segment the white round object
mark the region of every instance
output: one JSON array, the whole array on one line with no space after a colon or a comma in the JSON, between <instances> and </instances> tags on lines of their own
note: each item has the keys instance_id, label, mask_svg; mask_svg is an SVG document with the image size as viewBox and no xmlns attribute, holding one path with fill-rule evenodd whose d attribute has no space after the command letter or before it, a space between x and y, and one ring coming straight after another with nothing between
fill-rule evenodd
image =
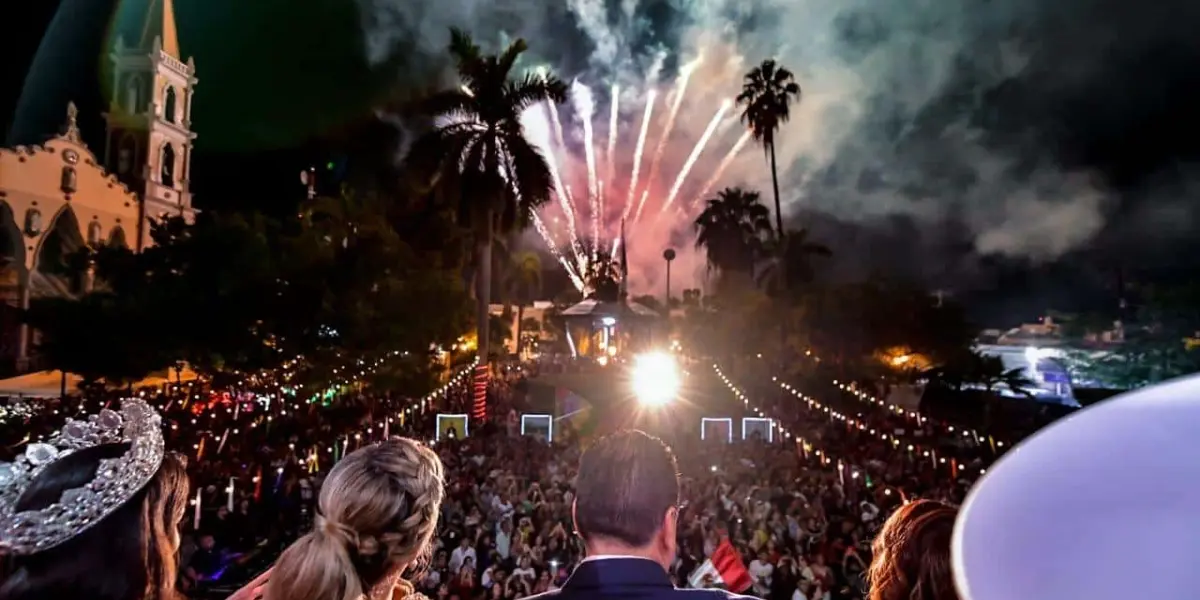
<instances>
[{"instance_id":1,"label":"white round object","mask_svg":"<svg viewBox=\"0 0 1200 600\"><path fill-rule=\"evenodd\" d=\"M1059 600L1069 598L1092 600L1129 600L1134 597L1161 600L1200 598L1200 434L1200 376L1193 376L1122 395L1061 420L1019 444L994 465L970 493L958 517L953 538L954 571L960 595L965 600Z\"/></svg>"}]
</instances>

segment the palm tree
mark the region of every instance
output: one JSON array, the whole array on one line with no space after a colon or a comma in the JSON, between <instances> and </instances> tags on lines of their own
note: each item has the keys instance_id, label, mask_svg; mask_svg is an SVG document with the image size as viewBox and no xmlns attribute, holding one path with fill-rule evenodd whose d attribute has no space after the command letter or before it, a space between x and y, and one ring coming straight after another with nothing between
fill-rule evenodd
<instances>
[{"instance_id":1,"label":"palm tree","mask_svg":"<svg viewBox=\"0 0 1200 600\"><path fill-rule=\"evenodd\" d=\"M522 330L524 326L524 308L540 296L542 288L542 265L539 256L532 252L522 252L512 258L507 280L506 286L517 306L517 325L515 334L516 346L516 354L520 355L522 343Z\"/></svg>"},{"instance_id":2,"label":"palm tree","mask_svg":"<svg viewBox=\"0 0 1200 600\"><path fill-rule=\"evenodd\" d=\"M1002 385L1015 394L1028 396L1032 395L1031 390L1036 387L1036 382L1026 376L1024 367L1007 368L1000 357L985 355L972 350L972 369L967 376L983 387L988 394L994 394L997 387Z\"/></svg>"},{"instance_id":3,"label":"palm tree","mask_svg":"<svg viewBox=\"0 0 1200 600\"><path fill-rule=\"evenodd\" d=\"M743 122L748 125L755 139L769 155L773 185L777 234L781 238L785 235L781 212L781 204L777 172L775 146L776 134L782 124L788 121L790 115L789 106L793 101L800 102L801 90L792 72L780 66L772 59L767 59L745 75L742 91L736 99L739 105L744 107L741 117Z\"/></svg>"},{"instance_id":4,"label":"palm tree","mask_svg":"<svg viewBox=\"0 0 1200 600\"><path fill-rule=\"evenodd\" d=\"M620 298L620 283L621 273L618 263L612 260L608 253L600 252L591 255L586 266L584 277L586 289L590 291L587 297L593 299L604 302L617 302Z\"/></svg>"},{"instance_id":5,"label":"palm tree","mask_svg":"<svg viewBox=\"0 0 1200 600\"><path fill-rule=\"evenodd\" d=\"M727 188L717 193L716 197L707 200L704 210L698 215L693 224L697 232L696 247L705 249L709 266L728 272L741 272L751 276L755 264L771 236L770 210L762 203L758 192L739 188Z\"/></svg>"},{"instance_id":6,"label":"palm tree","mask_svg":"<svg viewBox=\"0 0 1200 600\"><path fill-rule=\"evenodd\" d=\"M809 239L807 229L790 231L781 241L777 239L769 250L769 254L773 257L757 275L756 279L759 286L771 296L780 297L786 289L785 282L811 283L814 278L814 259L832 256L831 249Z\"/></svg>"},{"instance_id":7,"label":"palm tree","mask_svg":"<svg viewBox=\"0 0 1200 600\"><path fill-rule=\"evenodd\" d=\"M1031 397L1038 384L1028 377L1023 367L1008 369L1000 357L987 355L975 350L970 350L963 353L947 364L927 370L923 374L931 383L943 386L960 392L966 386L974 386L983 390L983 420L985 428L991 427L1000 402L996 389L1001 386L1007 387L1010 392L1027 397Z\"/></svg>"},{"instance_id":8,"label":"palm tree","mask_svg":"<svg viewBox=\"0 0 1200 600\"><path fill-rule=\"evenodd\" d=\"M448 185L458 193L460 222L472 230L477 254L476 292L479 356L487 361L490 348L488 317L492 280L492 247L496 235L523 229L528 223L529 213L548 200L551 194L552 182L546 159L525 136L520 118L526 109L547 101L558 103L566 99L566 85L555 77L531 73L513 79L512 72L519 57L527 48L525 40L517 39L498 55L485 55L468 34L452 28L449 51L454 60L461 85L424 98L423 111L435 119L436 127L417 141L408 156L436 183Z\"/></svg>"}]
</instances>

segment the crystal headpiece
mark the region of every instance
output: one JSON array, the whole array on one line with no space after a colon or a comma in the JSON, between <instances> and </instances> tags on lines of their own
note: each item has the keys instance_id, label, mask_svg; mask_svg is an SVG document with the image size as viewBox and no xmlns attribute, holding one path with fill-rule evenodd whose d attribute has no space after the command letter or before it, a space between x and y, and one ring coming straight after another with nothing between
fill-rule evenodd
<instances>
[{"instance_id":1,"label":"crystal headpiece","mask_svg":"<svg viewBox=\"0 0 1200 600\"><path fill-rule=\"evenodd\" d=\"M13 463L0 463L0 553L27 555L50 549L78 535L106 517L144 487L157 472L163 460L164 448L160 416L141 399L123 400L120 412L105 409L83 421L71 419L46 442L32 443ZM16 512L17 503L37 478L49 465L76 451L100 445L130 442L131 448L120 457L101 460L94 479L83 486L64 491L57 502L39 510Z\"/></svg>"}]
</instances>

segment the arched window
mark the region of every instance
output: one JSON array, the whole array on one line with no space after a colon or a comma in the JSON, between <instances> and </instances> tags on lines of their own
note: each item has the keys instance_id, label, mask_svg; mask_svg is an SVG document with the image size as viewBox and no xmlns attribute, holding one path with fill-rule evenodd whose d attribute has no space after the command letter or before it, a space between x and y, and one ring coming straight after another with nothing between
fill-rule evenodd
<instances>
[{"instance_id":1,"label":"arched window","mask_svg":"<svg viewBox=\"0 0 1200 600\"><path fill-rule=\"evenodd\" d=\"M110 247L119 247L128 248L128 245L122 227L116 227L111 233L109 237L108 243Z\"/></svg>"},{"instance_id":2,"label":"arched window","mask_svg":"<svg viewBox=\"0 0 1200 600\"><path fill-rule=\"evenodd\" d=\"M140 111L141 101L140 95L141 78L135 75L130 77L126 80L125 93L125 107L127 112L132 113L136 113Z\"/></svg>"},{"instance_id":3,"label":"arched window","mask_svg":"<svg viewBox=\"0 0 1200 600\"><path fill-rule=\"evenodd\" d=\"M132 135L127 134L120 140L117 156L117 172L121 175L128 175L132 173L134 163L137 161L137 143Z\"/></svg>"},{"instance_id":4,"label":"arched window","mask_svg":"<svg viewBox=\"0 0 1200 600\"><path fill-rule=\"evenodd\" d=\"M25 219L25 233L30 236L36 236L42 232L42 225L41 214L38 209L30 209L26 212Z\"/></svg>"},{"instance_id":5,"label":"arched window","mask_svg":"<svg viewBox=\"0 0 1200 600\"><path fill-rule=\"evenodd\" d=\"M101 243L102 235L102 228L99 222L94 221L89 223L87 233L87 243L91 246L97 246Z\"/></svg>"},{"instance_id":6,"label":"arched window","mask_svg":"<svg viewBox=\"0 0 1200 600\"><path fill-rule=\"evenodd\" d=\"M165 186L170 187L174 187L175 167L175 151L170 143L164 145L162 152L161 161L160 181Z\"/></svg>"},{"instance_id":7,"label":"arched window","mask_svg":"<svg viewBox=\"0 0 1200 600\"><path fill-rule=\"evenodd\" d=\"M62 167L60 186L61 191L68 194L76 192L77 184L76 173L73 167L69 166Z\"/></svg>"},{"instance_id":8,"label":"arched window","mask_svg":"<svg viewBox=\"0 0 1200 600\"><path fill-rule=\"evenodd\" d=\"M168 85L165 90L164 99L164 117L167 122L172 123L176 123L177 117L177 96L174 86Z\"/></svg>"}]
</instances>

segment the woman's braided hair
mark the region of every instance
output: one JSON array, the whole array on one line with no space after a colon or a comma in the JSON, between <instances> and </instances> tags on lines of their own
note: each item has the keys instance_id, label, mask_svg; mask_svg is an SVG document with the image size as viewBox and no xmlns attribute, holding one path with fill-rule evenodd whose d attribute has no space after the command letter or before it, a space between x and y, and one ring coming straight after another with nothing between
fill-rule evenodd
<instances>
[{"instance_id":1,"label":"woman's braided hair","mask_svg":"<svg viewBox=\"0 0 1200 600\"><path fill-rule=\"evenodd\" d=\"M323 484L319 498L319 514L313 531L301 538L286 550L277 563L266 590L265 600L358 600L371 591L399 577L404 569L427 557L444 495L444 480L442 463L434 451L421 443L405 438L394 438L389 441L367 446L348 455L334 467Z\"/></svg>"}]
</instances>

